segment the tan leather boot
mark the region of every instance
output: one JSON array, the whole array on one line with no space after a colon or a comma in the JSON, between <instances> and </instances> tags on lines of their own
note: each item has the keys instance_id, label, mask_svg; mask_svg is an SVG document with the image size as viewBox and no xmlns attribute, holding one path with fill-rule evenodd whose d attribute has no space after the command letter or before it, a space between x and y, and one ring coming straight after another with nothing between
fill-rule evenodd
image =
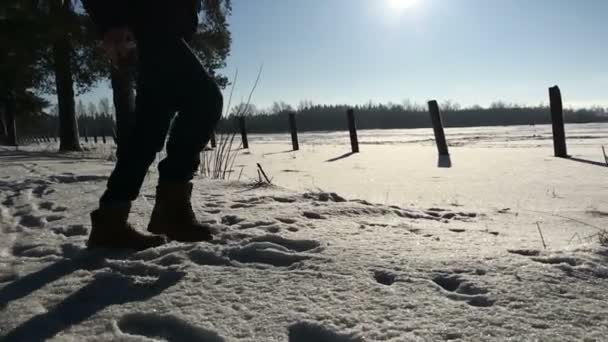
<instances>
[{"instance_id":1,"label":"tan leather boot","mask_svg":"<svg viewBox=\"0 0 608 342\"><path fill-rule=\"evenodd\" d=\"M158 185L156 193L156 199L155 204L148 227L148 231L154 234L162 234L175 241L186 242L211 241L213 237L209 226L198 221L192 208L191 199L193 186L191 182L179 183L173 183L163 182Z\"/></svg>"},{"instance_id":2,"label":"tan leather boot","mask_svg":"<svg viewBox=\"0 0 608 342\"><path fill-rule=\"evenodd\" d=\"M90 214L92 227L87 244L87 248L121 248L141 250L159 246L167 242L166 237L145 234L138 231L128 223L128 218L130 206L122 207L105 207L97 209Z\"/></svg>"}]
</instances>

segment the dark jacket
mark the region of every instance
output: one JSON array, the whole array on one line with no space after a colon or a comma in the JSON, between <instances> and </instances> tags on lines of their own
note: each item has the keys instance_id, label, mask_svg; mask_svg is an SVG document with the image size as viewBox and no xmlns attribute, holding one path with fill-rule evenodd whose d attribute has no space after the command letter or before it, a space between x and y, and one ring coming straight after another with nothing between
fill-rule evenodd
<instances>
[{"instance_id":1,"label":"dark jacket","mask_svg":"<svg viewBox=\"0 0 608 342\"><path fill-rule=\"evenodd\" d=\"M129 27L133 32L138 40L147 36L164 35L178 36L189 40L196 31L198 23L198 14L200 0L82 0L84 6L102 35L110 29L120 27Z\"/></svg>"}]
</instances>

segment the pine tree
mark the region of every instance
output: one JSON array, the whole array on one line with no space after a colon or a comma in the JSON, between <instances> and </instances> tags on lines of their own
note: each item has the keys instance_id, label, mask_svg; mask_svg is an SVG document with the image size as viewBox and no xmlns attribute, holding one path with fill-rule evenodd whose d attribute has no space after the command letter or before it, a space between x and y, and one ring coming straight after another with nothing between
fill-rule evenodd
<instances>
[{"instance_id":1,"label":"pine tree","mask_svg":"<svg viewBox=\"0 0 608 342\"><path fill-rule=\"evenodd\" d=\"M40 19L36 10L36 3L16 0L3 0L0 6L0 63L0 107L3 107L4 117L2 121L7 134L7 144L16 145L18 140L16 123L17 115L24 115L28 113L39 113L45 103L38 95L33 93L30 89L40 89L45 88L48 77L48 70L39 62L46 57L46 53Z\"/></svg>"}]
</instances>

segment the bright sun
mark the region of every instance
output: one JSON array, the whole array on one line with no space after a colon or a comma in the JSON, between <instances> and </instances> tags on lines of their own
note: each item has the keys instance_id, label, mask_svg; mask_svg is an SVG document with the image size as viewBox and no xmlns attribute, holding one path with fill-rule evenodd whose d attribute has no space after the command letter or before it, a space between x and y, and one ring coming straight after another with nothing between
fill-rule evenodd
<instances>
[{"instance_id":1,"label":"bright sun","mask_svg":"<svg viewBox=\"0 0 608 342\"><path fill-rule=\"evenodd\" d=\"M416 4L417 0L386 0L389 8L394 11L402 12L410 8Z\"/></svg>"}]
</instances>

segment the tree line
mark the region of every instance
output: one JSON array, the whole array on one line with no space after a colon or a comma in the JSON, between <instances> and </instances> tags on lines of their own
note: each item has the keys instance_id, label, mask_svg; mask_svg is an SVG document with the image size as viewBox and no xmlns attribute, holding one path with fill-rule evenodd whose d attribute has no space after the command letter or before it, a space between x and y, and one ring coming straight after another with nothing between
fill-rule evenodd
<instances>
[{"instance_id":1,"label":"tree line","mask_svg":"<svg viewBox=\"0 0 608 342\"><path fill-rule=\"evenodd\" d=\"M235 122L234 118L245 113L247 130L253 133L276 133L288 131L288 122L287 113L296 112L298 131L324 131L347 130L346 111L352 108L355 112L358 129L385 129L428 128L432 127L427 107L406 102L400 105L392 104L372 104L352 106L346 105L315 105L309 102L303 102L295 109L283 103L276 103L268 110L257 110L252 106L244 110L238 106L218 125L218 131L223 132L234 130ZM452 102L448 101L441 104L443 122L445 127L499 126L551 124L550 108L546 106L521 106L497 102L485 108L477 106L463 108ZM596 108L583 109L564 109L566 123L608 122L608 108Z\"/></svg>"},{"instance_id":2,"label":"tree line","mask_svg":"<svg viewBox=\"0 0 608 342\"><path fill-rule=\"evenodd\" d=\"M60 151L80 151L79 135L80 131L75 96L86 92L99 81L109 79L112 83L114 104L121 117L133 115L127 100L133 98L132 72L127 68L112 67L104 56L98 43L98 33L79 0L1 0L0 7L0 140L10 145L17 145L18 131L25 133L49 129L50 121L56 120L60 142ZM200 5L200 24L191 44L192 48L222 88L228 83L227 78L219 73L230 51L231 39L227 18L231 12L231 0L198 0ZM42 112L49 104L42 95L55 96L57 101L57 115L55 119L46 117Z\"/></svg>"},{"instance_id":3,"label":"tree line","mask_svg":"<svg viewBox=\"0 0 608 342\"><path fill-rule=\"evenodd\" d=\"M432 128L429 113L425 107L405 101L405 104L369 104L361 106L337 105L319 105L303 102L296 108L284 103L275 103L270 109L258 110L252 105L237 105L220 122L217 129L218 133L231 133L238 130L237 117L246 116L247 131L253 133L280 133L288 131L288 113L296 113L298 132L347 130L346 111L351 108L355 110L358 129L387 129ZM495 103L488 107L474 106L463 108L451 102L445 102L441 104L444 127L504 126L517 125L538 125L551 123L550 107L545 106L520 106L501 103ZM111 136L117 132L113 106L109 105L109 99L101 99L97 105L91 102L86 106L80 100L77 106L77 122L80 136L104 135ZM42 135L55 136L59 130L59 117L55 115L44 115L34 118L23 116L23 124L27 129L28 135ZM566 123L608 122L608 108L564 109Z\"/></svg>"}]
</instances>

